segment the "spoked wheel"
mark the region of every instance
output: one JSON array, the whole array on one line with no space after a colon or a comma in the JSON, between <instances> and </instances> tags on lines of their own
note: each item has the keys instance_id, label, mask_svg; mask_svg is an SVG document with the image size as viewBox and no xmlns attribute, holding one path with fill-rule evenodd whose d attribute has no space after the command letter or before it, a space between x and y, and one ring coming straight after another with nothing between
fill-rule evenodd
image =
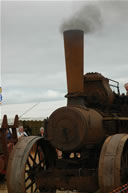
<instances>
[{"instance_id":1,"label":"spoked wheel","mask_svg":"<svg viewBox=\"0 0 128 193\"><path fill-rule=\"evenodd\" d=\"M98 170L99 178L99 183L100 189L102 193L107 193L124 184L128 182L128 134L117 134L112 136L111 136L106 139L101 151L99 163L99 172Z\"/></svg>"},{"instance_id":2,"label":"spoked wheel","mask_svg":"<svg viewBox=\"0 0 128 193\"><path fill-rule=\"evenodd\" d=\"M31 136L29 137L22 137L15 146L10 156L7 171L7 181L8 193L33 193L46 192L46 190L41 190L37 187L36 182L36 178L38 178L38 175L40 171L47 170L49 166L50 168L50 164L47 160L46 155L47 154L42 147L42 143L43 145L45 140L40 137ZM51 190L47 190L47 192L54 192Z\"/></svg>"}]
</instances>

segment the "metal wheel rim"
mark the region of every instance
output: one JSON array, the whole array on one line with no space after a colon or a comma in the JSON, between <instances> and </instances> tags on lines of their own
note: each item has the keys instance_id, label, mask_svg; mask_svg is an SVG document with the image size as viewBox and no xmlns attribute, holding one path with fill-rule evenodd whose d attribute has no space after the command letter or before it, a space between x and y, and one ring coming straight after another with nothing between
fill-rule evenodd
<instances>
[{"instance_id":1,"label":"metal wheel rim","mask_svg":"<svg viewBox=\"0 0 128 193\"><path fill-rule=\"evenodd\" d=\"M8 192L11 193L29 193L27 192L35 193L39 192L36 188L32 190L33 185L30 185L30 184L26 186L26 183L28 181L27 176L25 176L26 171L25 168L26 164L29 165L27 160L32 147L37 141L41 140L41 137L29 136L31 137L25 137L20 139L16 145L10 156L7 171L7 182ZM28 191L29 188L27 186L30 186L31 190L32 191ZM31 160L33 159L31 158L30 158Z\"/></svg>"},{"instance_id":2,"label":"metal wheel rim","mask_svg":"<svg viewBox=\"0 0 128 193\"><path fill-rule=\"evenodd\" d=\"M117 135L110 136L106 139L101 151L99 163L98 173L99 177L99 183L100 189L102 193L107 193L119 186L121 185L121 170L123 169L122 160L123 156L124 148L128 140L128 134L115 134ZM128 151L127 154L128 156ZM127 159L128 161L128 158ZM128 162L127 163L128 165Z\"/></svg>"}]
</instances>

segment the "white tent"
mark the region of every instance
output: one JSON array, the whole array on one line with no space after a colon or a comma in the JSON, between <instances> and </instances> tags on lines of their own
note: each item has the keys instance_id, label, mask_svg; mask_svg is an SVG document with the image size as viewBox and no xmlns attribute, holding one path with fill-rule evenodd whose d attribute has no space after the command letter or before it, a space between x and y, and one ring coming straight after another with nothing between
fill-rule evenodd
<instances>
[{"instance_id":1,"label":"white tent","mask_svg":"<svg viewBox=\"0 0 128 193\"><path fill-rule=\"evenodd\" d=\"M18 115L20 120L42 120L47 117L49 117L52 112L58 108L64 106L66 106L67 101L66 100L54 101L45 102L35 103L17 104L9 104L7 105L1 104L0 109L1 107L1 121L2 119L4 114L6 114L9 121L9 122L13 123L14 118L16 114Z\"/></svg>"}]
</instances>

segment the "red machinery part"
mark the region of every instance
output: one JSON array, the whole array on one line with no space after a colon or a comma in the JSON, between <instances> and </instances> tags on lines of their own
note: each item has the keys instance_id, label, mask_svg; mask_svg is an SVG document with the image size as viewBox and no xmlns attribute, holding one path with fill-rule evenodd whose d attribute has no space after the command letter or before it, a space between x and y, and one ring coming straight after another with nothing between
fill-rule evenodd
<instances>
[{"instance_id":1,"label":"red machinery part","mask_svg":"<svg viewBox=\"0 0 128 193\"><path fill-rule=\"evenodd\" d=\"M126 184L125 184L117 188L111 192L109 193L127 193L128 191L128 183Z\"/></svg>"}]
</instances>

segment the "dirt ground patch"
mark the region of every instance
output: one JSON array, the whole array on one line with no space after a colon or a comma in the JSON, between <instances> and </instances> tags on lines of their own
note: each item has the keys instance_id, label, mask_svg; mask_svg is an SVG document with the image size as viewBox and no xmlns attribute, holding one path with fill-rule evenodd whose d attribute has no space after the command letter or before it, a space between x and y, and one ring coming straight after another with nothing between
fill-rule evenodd
<instances>
[{"instance_id":1,"label":"dirt ground patch","mask_svg":"<svg viewBox=\"0 0 128 193\"><path fill-rule=\"evenodd\" d=\"M6 184L4 183L2 184L0 184L0 193L8 193Z\"/></svg>"},{"instance_id":2,"label":"dirt ground patch","mask_svg":"<svg viewBox=\"0 0 128 193\"><path fill-rule=\"evenodd\" d=\"M8 193L8 192L7 188L6 183L2 183L4 184L0 184L0 193ZM59 191L59 190L55 193L74 193L70 191ZM75 191L75 193L76 193L76 192Z\"/></svg>"}]
</instances>

